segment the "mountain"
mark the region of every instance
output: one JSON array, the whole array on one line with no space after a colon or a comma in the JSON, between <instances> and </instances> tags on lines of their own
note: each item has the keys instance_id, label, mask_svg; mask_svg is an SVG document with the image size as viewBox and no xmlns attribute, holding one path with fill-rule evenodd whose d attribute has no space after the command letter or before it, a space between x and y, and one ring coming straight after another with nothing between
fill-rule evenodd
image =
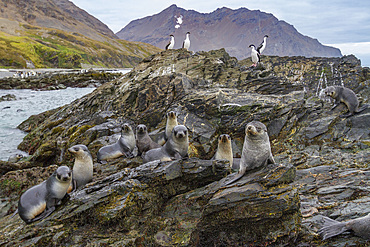
<instances>
[{"instance_id":1,"label":"mountain","mask_svg":"<svg viewBox=\"0 0 370 247\"><path fill-rule=\"evenodd\" d=\"M157 47L139 42L132 42L121 40L104 24L97 19L67 0L0 0L0 66L21 68L26 67L60 67L69 68L80 67L86 64L86 66L119 67L131 67L136 64L143 58L159 51Z\"/></svg>"},{"instance_id":2,"label":"mountain","mask_svg":"<svg viewBox=\"0 0 370 247\"><path fill-rule=\"evenodd\" d=\"M125 40L145 42L156 46L162 48L168 43L170 34L175 35L175 48L180 48L185 37L186 32L190 31L191 35L191 50L196 51L203 50L207 51L220 48L225 48L228 53L233 56L242 59L250 56L250 49L247 47L251 44L258 46L263 39L264 35L268 35L267 46L263 54L267 55L290 56L323 57L338 57L342 55L339 49L322 45L318 40L302 35L291 25L283 21L280 21L271 14L265 13L258 10L251 11L245 8L234 10L224 7L207 14L201 13L191 10L186 10L175 5L171 5L170 7L155 15L132 21L117 33L118 37Z\"/></svg>"}]
</instances>

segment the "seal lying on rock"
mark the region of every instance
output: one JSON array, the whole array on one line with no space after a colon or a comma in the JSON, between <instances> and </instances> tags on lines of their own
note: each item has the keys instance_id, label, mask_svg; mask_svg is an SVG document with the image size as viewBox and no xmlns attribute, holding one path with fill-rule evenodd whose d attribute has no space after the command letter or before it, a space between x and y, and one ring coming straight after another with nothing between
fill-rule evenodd
<instances>
[{"instance_id":1,"label":"seal lying on rock","mask_svg":"<svg viewBox=\"0 0 370 247\"><path fill-rule=\"evenodd\" d=\"M22 154L20 154L16 153L18 154L13 154L9 156L8 161L14 163L18 162L18 161L24 157Z\"/></svg>"},{"instance_id":2,"label":"seal lying on rock","mask_svg":"<svg viewBox=\"0 0 370 247\"><path fill-rule=\"evenodd\" d=\"M162 137L158 142L160 145L164 145L165 142L170 138L173 128L178 125L177 117L177 113L173 111L171 111L166 114L166 116L167 118L165 131Z\"/></svg>"},{"instance_id":3,"label":"seal lying on rock","mask_svg":"<svg viewBox=\"0 0 370 247\"><path fill-rule=\"evenodd\" d=\"M73 191L78 188L83 186L88 183L92 181L93 175L93 160L91 155L88 149L85 145L75 145L68 149L69 153L70 152L74 155L75 159L74 164L72 171L72 189Z\"/></svg>"},{"instance_id":4,"label":"seal lying on rock","mask_svg":"<svg viewBox=\"0 0 370 247\"><path fill-rule=\"evenodd\" d=\"M19 200L18 205L18 211L20 218L28 224L38 220L40 220L50 215L55 209L55 207L66 194L71 182L72 177L72 173L70 169L66 166L61 166L45 181L38 185L32 187L22 194Z\"/></svg>"},{"instance_id":5,"label":"seal lying on rock","mask_svg":"<svg viewBox=\"0 0 370 247\"><path fill-rule=\"evenodd\" d=\"M239 170L238 174L230 181L226 182L225 186L236 181L242 177L247 171L251 170L271 164L275 163L271 150L269 139L266 126L262 123L258 121L253 121L248 123L245 129L245 136Z\"/></svg>"},{"instance_id":6,"label":"seal lying on rock","mask_svg":"<svg viewBox=\"0 0 370 247\"><path fill-rule=\"evenodd\" d=\"M324 223L324 227L323 227L319 230L319 234L323 237L323 240L340 234L351 230L355 233L354 234L363 238L368 239L370 240L370 213L366 216L362 217L351 220L345 222L341 222L331 219L327 217L323 216Z\"/></svg>"},{"instance_id":7,"label":"seal lying on rock","mask_svg":"<svg viewBox=\"0 0 370 247\"><path fill-rule=\"evenodd\" d=\"M114 144L105 146L99 149L98 153L97 154L97 159L99 163L106 160L110 159L114 159L124 155L128 158L133 158L134 156L132 153L136 145L135 136L133 131L130 125L126 123L122 126L121 136L118 141Z\"/></svg>"},{"instance_id":8,"label":"seal lying on rock","mask_svg":"<svg viewBox=\"0 0 370 247\"><path fill-rule=\"evenodd\" d=\"M165 145L160 148L153 149L146 152L143 158L144 163L156 160L164 161L168 161L176 159L180 159L186 157L188 153L189 142L188 141L188 132L187 128L183 125L178 125L173 128L172 133L169 139L165 144Z\"/></svg>"},{"instance_id":9,"label":"seal lying on rock","mask_svg":"<svg viewBox=\"0 0 370 247\"><path fill-rule=\"evenodd\" d=\"M226 134L223 134L219 136L218 141L218 145L217 150L213 158L213 159L218 160L228 160L230 163L230 167L234 166L233 165L233 154L232 149L231 140L230 136Z\"/></svg>"},{"instance_id":10,"label":"seal lying on rock","mask_svg":"<svg viewBox=\"0 0 370 247\"><path fill-rule=\"evenodd\" d=\"M136 127L136 145L138 149L138 156L141 156L141 154L146 152L149 150L162 147L160 145L152 140L148 133L147 128L144 124L141 124Z\"/></svg>"},{"instance_id":11,"label":"seal lying on rock","mask_svg":"<svg viewBox=\"0 0 370 247\"><path fill-rule=\"evenodd\" d=\"M349 113L345 115L341 115L341 117L348 117L354 115L354 114L362 111L368 107L366 105L360 108L359 107L359 103L356 94L350 89L345 87L339 86L330 86L324 89L324 91L325 95L329 96L334 99L335 99L334 105L331 110L335 108L342 102L346 105L349 111Z\"/></svg>"}]
</instances>

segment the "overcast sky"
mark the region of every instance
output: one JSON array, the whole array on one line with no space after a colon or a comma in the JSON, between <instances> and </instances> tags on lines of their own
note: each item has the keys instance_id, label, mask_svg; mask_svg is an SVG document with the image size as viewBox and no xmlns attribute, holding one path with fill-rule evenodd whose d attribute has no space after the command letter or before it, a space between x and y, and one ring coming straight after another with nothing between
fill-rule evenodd
<instances>
[{"instance_id":1,"label":"overcast sky","mask_svg":"<svg viewBox=\"0 0 370 247\"><path fill-rule=\"evenodd\" d=\"M263 12L271 13L280 20L283 20L292 25L302 34L319 40L322 44L334 46L341 49L343 55L350 54L354 54L361 59L363 66L370 66L370 0L319 0L252 0L214 0L210 1L188 0L176 1L160 0L138 0L134 1L122 0L71 0L74 4L83 9L107 25L113 32L117 32L127 25L130 21L159 13L172 4L176 4L179 7L190 10L194 10L203 13L208 13L222 7L228 7L234 9L243 7L253 10L259 10Z\"/></svg>"}]
</instances>

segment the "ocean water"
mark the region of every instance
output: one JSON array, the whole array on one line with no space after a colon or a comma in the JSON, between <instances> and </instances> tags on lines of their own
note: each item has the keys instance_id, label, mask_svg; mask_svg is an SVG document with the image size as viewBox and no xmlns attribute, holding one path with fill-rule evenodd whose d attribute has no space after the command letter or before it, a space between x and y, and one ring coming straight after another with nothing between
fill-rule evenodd
<instances>
[{"instance_id":1,"label":"ocean water","mask_svg":"<svg viewBox=\"0 0 370 247\"><path fill-rule=\"evenodd\" d=\"M93 91L95 88L68 88L63 90L45 91L35 91L26 89L18 90L0 90L0 97L4 95L11 94L16 95L16 100L10 101L4 101L0 102L0 160L7 160L11 154L20 153L25 155L27 154L17 149L18 144L22 141L26 133L16 128L19 124L33 115L68 104L77 99Z\"/></svg>"}]
</instances>

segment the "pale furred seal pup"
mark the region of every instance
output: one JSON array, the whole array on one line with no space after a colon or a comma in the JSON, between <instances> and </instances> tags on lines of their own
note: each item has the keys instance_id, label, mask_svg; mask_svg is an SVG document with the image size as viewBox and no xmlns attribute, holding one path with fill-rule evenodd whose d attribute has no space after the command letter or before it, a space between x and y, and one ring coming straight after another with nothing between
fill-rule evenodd
<instances>
[{"instance_id":1,"label":"pale furred seal pup","mask_svg":"<svg viewBox=\"0 0 370 247\"><path fill-rule=\"evenodd\" d=\"M335 108L342 102L347 106L349 113L341 116L342 117L348 117L354 115L354 114L362 111L367 108L367 105L363 106L364 107L359 108L359 102L356 95L351 89L341 86L328 86L328 87L324 89L324 91L325 95L329 96L334 99L335 99L334 106L330 109L332 110Z\"/></svg>"},{"instance_id":2,"label":"pale furred seal pup","mask_svg":"<svg viewBox=\"0 0 370 247\"><path fill-rule=\"evenodd\" d=\"M92 181L93 175L93 160L91 155L88 149L85 145L75 145L67 150L73 154L75 158L74 165L72 171L72 191L77 190L75 189L79 188Z\"/></svg>"},{"instance_id":3,"label":"pale furred seal pup","mask_svg":"<svg viewBox=\"0 0 370 247\"><path fill-rule=\"evenodd\" d=\"M20 154L16 153L18 154L13 154L9 156L8 161L14 163L18 162L18 161L24 157L22 154Z\"/></svg>"},{"instance_id":4,"label":"pale furred seal pup","mask_svg":"<svg viewBox=\"0 0 370 247\"><path fill-rule=\"evenodd\" d=\"M146 125L142 124L141 124L136 127L136 145L138 149L138 156L142 156L141 155L149 150L162 147L160 145L152 140L148 133Z\"/></svg>"},{"instance_id":5,"label":"pale furred seal pup","mask_svg":"<svg viewBox=\"0 0 370 247\"><path fill-rule=\"evenodd\" d=\"M71 182L72 177L72 173L70 169L66 166L60 166L48 179L40 184L36 185L32 187L22 194L20 198L18 203L18 207L17 211L22 220L29 224L35 221L40 220L50 215L54 211L56 207L66 194Z\"/></svg>"},{"instance_id":6,"label":"pale furred seal pup","mask_svg":"<svg viewBox=\"0 0 370 247\"><path fill-rule=\"evenodd\" d=\"M228 160L230 163L230 167L234 166L233 165L233 154L232 150L231 137L227 134L223 134L219 136L218 141L218 145L217 150L213 158L213 159L218 160Z\"/></svg>"},{"instance_id":7,"label":"pale furred seal pup","mask_svg":"<svg viewBox=\"0 0 370 247\"><path fill-rule=\"evenodd\" d=\"M181 159L187 157L189 144L188 137L188 132L187 128L183 125L178 125L173 128L172 133L169 139L165 144L165 145L160 148L153 149L146 152L143 158L143 162L145 163L156 160L164 161L168 161L177 159Z\"/></svg>"},{"instance_id":8,"label":"pale furred seal pup","mask_svg":"<svg viewBox=\"0 0 370 247\"><path fill-rule=\"evenodd\" d=\"M168 140L171 135L173 128L178 125L177 114L176 112L172 111L171 111L166 114L167 119L166 122L166 126L165 131L163 137L157 142L161 145L165 145L163 144Z\"/></svg>"},{"instance_id":9,"label":"pale furred seal pup","mask_svg":"<svg viewBox=\"0 0 370 247\"><path fill-rule=\"evenodd\" d=\"M110 159L114 159L124 155L128 158L132 158L134 157L133 153L132 153L136 145L136 142L134 133L130 125L126 123L122 126L121 136L118 141L114 144L105 146L99 149L98 153L97 154L97 158L98 162L104 161Z\"/></svg>"},{"instance_id":10,"label":"pale furred seal pup","mask_svg":"<svg viewBox=\"0 0 370 247\"><path fill-rule=\"evenodd\" d=\"M323 216L324 224L324 226L319 230L319 234L323 237L323 240L327 240L326 239L340 234L351 230L353 231L355 235L359 236L365 239L369 239L370 241L370 213L366 216L350 220L345 222L341 222L331 219L327 217Z\"/></svg>"},{"instance_id":11,"label":"pale furred seal pup","mask_svg":"<svg viewBox=\"0 0 370 247\"><path fill-rule=\"evenodd\" d=\"M226 182L225 186L236 181L242 177L247 171L251 170L271 164L275 164L275 162L271 150L269 138L266 126L262 123L258 121L253 121L248 123L245 129L245 136L239 170L238 174L230 181Z\"/></svg>"}]
</instances>

